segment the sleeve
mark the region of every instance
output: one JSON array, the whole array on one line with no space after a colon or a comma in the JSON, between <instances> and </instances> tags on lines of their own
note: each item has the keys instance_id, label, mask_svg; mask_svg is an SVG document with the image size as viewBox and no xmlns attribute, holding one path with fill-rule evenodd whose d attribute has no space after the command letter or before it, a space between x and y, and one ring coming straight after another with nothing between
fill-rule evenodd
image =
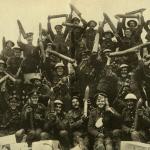
<instances>
[{"instance_id":1,"label":"sleeve","mask_svg":"<svg viewBox=\"0 0 150 150\"><path fill-rule=\"evenodd\" d=\"M49 21L47 24L48 32L50 35L52 39L53 41L55 37L55 36L53 32L51 27L51 23Z\"/></svg>"},{"instance_id":2,"label":"sleeve","mask_svg":"<svg viewBox=\"0 0 150 150\"><path fill-rule=\"evenodd\" d=\"M95 137L97 137L99 133L95 128L94 125L95 127L95 123L94 118L92 112L89 117L88 128L88 130L89 134Z\"/></svg>"},{"instance_id":3,"label":"sleeve","mask_svg":"<svg viewBox=\"0 0 150 150\"><path fill-rule=\"evenodd\" d=\"M18 46L23 50L26 49L26 45L23 43L19 41L17 41Z\"/></svg>"}]
</instances>

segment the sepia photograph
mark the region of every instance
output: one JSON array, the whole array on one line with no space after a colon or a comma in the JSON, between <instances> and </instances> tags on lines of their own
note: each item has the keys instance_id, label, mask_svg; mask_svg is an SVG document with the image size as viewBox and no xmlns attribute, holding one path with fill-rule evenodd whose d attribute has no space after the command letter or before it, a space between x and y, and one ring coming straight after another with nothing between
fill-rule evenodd
<instances>
[{"instance_id":1,"label":"sepia photograph","mask_svg":"<svg viewBox=\"0 0 150 150\"><path fill-rule=\"evenodd\" d=\"M150 7L150 0L61 0L1 0L0 3L0 105L0 150L150 150Z\"/></svg>"}]
</instances>

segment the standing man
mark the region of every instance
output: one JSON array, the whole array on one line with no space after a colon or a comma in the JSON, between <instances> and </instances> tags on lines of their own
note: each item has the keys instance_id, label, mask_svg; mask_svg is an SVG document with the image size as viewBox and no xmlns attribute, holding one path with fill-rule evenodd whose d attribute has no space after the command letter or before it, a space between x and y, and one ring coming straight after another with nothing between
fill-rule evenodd
<instances>
[{"instance_id":1,"label":"standing man","mask_svg":"<svg viewBox=\"0 0 150 150\"><path fill-rule=\"evenodd\" d=\"M97 24L94 20L90 20L88 23L88 27L90 27L85 31L84 36L86 44L87 49L91 51L92 51L94 43L96 32L96 30L94 29L97 25Z\"/></svg>"}]
</instances>

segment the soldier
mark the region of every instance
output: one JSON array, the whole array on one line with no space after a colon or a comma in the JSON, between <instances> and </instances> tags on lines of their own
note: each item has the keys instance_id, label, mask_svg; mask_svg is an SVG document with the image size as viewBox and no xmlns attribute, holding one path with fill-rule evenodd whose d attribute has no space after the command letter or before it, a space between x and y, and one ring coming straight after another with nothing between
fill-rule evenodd
<instances>
[{"instance_id":1,"label":"soldier","mask_svg":"<svg viewBox=\"0 0 150 150\"><path fill-rule=\"evenodd\" d=\"M83 22L83 27L81 28L73 27L70 32L70 40L71 44L70 49L71 53L71 57L76 59L77 60L78 60L80 53L80 48L79 50L80 44L80 43L82 40L83 33L84 33L86 29L88 24L87 23L85 20L81 19L82 24ZM80 19L76 17L74 17L73 19L72 17L71 23L75 25L79 25L80 23Z\"/></svg>"},{"instance_id":2,"label":"soldier","mask_svg":"<svg viewBox=\"0 0 150 150\"><path fill-rule=\"evenodd\" d=\"M59 64L58 62L55 66L56 71L54 72L56 73L54 77L54 79L52 83L52 85L54 92L56 98L58 99L62 99L62 100L64 104L64 110L67 111L71 108L70 94L69 89L69 76L66 76L65 71L65 67L63 63L61 61Z\"/></svg>"},{"instance_id":3,"label":"soldier","mask_svg":"<svg viewBox=\"0 0 150 150\"><path fill-rule=\"evenodd\" d=\"M67 45L65 41L65 40L67 36L68 32L67 27L64 32L63 34L62 32L63 26L61 25L57 25L55 26L56 34L54 34L52 30L50 20L50 16L48 19L48 32L50 35L52 40L56 47L55 47L57 52L62 53L60 54L68 55L68 50Z\"/></svg>"},{"instance_id":4,"label":"soldier","mask_svg":"<svg viewBox=\"0 0 150 150\"><path fill-rule=\"evenodd\" d=\"M120 120L120 116L113 108L109 107L108 103L108 99L107 95L103 92L100 92L96 97L96 109L95 109L90 113L88 125L88 131L90 135L94 138L94 145L93 149L96 150L102 149L102 150L106 149L107 150L111 150L113 149L112 144L112 138L111 140L113 128L112 125L112 119L114 118L118 118L116 119Z\"/></svg>"},{"instance_id":5,"label":"soldier","mask_svg":"<svg viewBox=\"0 0 150 150\"><path fill-rule=\"evenodd\" d=\"M7 43L4 44L6 44L4 48L1 53L3 60L7 61L8 58L14 56L14 53L12 48L13 48L15 44L13 44L15 43L9 40L5 42Z\"/></svg>"},{"instance_id":6,"label":"soldier","mask_svg":"<svg viewBox=\"0 0 150 150\"><path fill-rule=\"evenodd\" d=\"M40 61L41 60L40 57L40 48L38 47L33 46L32 41L33 43L33 33L31 32L29 33L27 33L26 36L27 44L23 43L21 40L21 33L19 36L17 43L19 47L20 47L23 52L24 59L22 63L22 68L21 68L23 73L33 73L39 71Z\"/></svg>"},{"instance_id":7,"label":"soldier","mask_svg":"<svg viewBox=\"0 0 150 150\"><path fill-rule=\"evenodd\" d=\"M77 146L75 145L82 143L85 149L88 149L89 143L89 141L87 133L87 125L88 119L87 117L83 115L83 111L80 105L79 98L78 96L73 96L72 101L72 109L68 112L67 116L68 116L69 123L70 125L71 135L73 139L73 146Z\"/></svg>"},{"instance_id":8,"label":"soldier","mask_svg":"<svg viewBox=\"0 0 150 150\"><path fill-rule=\"evenodd\" d=\"M128 49L137 45L136 40L135 42L135 38L132 34L132 32L130 28L125 28L124 31L124 35L123 32L123 25L120 18L118 16L117 18L118 22L117 27L117 31L120 37L121 37L121 40L122 41L118 40L119 44L118 42L119 46L119 50L122 50L120 51Z\"/></svg>"},{"instance_id":9,"label":"soldier","mask_svg":"<svg viewBox=\"0 0 150 150\"><path fill-rule=\"evenodd\" d=\"M19 130L21 126L20 122L21 116L20 111L21 103L18 95L16 94L18 93L14 93L8 97L8 107L6 113L5 123L1 125L1 129L7 133L5 134L13 134L17 131L15 130Z\"/></svg>"},{"instance_id":10,"label":"soldier","mask_svg":"<svg viewBox=\"0 0 150 150\"><path fill-rule=\"evenodd\" d=\"M9 57L9 58L6 63L7 65L7 71L14 75L16 75L22 61L21 54L21 49L19 47L15 47L13 48L14 52L14 56L13 57Z\"/></svg>"},{"instance_id":11,"label":"soldier","mask_svg":"<svg viewBox=\"0 0 150 150\"><path fill-rule=\"evenodd\" d=\"M150 76L150 55L147 55L142 59L139 51L137 51L137 55L139 60L138 63L137 67L135 69L133 76L133 80L136 84L137 89L136 94L137 95L139 96L137 97L142 97L143 99L147 99L149 100L150 96L149 92L150 93L149 89L150 91L150 84L149 80ZM149 101L147 102L149 103Z\"/></svg>"},{"instance_id":12,"label":"soldier","mask_svg":"<svg viewBox=\"0 0 150 150\"><path fill-rule=\"evenodd\" d=\"M35 130L39 128L43 129L44 121L45 117L45 113L46 109L44 105L40 103L39 102L39 96L37 92L37 91L34 90L29 93L29 97L28 101L24 106L22 110L22 126L25 130L29 130L33 129Z\"/></svg>"},{"instance_id":13,"label":"soldier","mask_svg":"<svg viewBox=\"0 0 150 150\"><path fill-rule=\"evenodd\" d=\"M100 37L100 43L102 50L109 49L112 51L116 51L116 49L118 46L116 41L112 41L114 40L112 39L114 36L114 34L109 30L106 31L102 33L102 37Z\"/></svg>"},{"instance_id":14,"label":"soldier","mask_svg":"<svg viewBox=\"0 0 150 150\"><path fill-rule=\"evenodd\" d=\"M60 100L56 99L54 102L54 112L51 112L53 111L48 109L46 115L45 130L45 131L49 133L51 138L54 139L55 139L59 140L61 144L65 150L69 150L70 146L69 133L69 124L66 114L63 110L63 102Z\"/></svg>"},{"instance_id":15,"label":"soldier","mask_svg":"<svg viewBox=\"0 0 150 150\"><path fill-rule=\"evenodd\" d=\"M34 90L38 92L39 94L39 102L45 105L46 106L47 106L49 97L50 97L50 89L48 85L47 84L43 84L42 82L41 75L40 73L36 73L30 80L31 84L32 83L31 87L32 86L30 90Z\"/></svg>"},{"instance_id":16,"label":"soldier","mask_svg":"<svg viewBox=\"0 0 150 150\"><path fill-rule=\"evenodd\" d=\"M89 29L88 29L85 31L84 36L86 43L87 49L90 49L88 50L92 51L94 43L96 32L96 30L94 29L97 25L97 24L94 20L90 20L88 23Z\"/></svg>"},{"instance_id":17,"label":"soldier","mask_svg":"<svg viewBox=\"0 0 150 150\"><path fill-rule=\"evenodd\" d=\"M125 31L128 27L130 31L131 31L133 39L134 38L136 45L138 45L142 43L143 43L142 40L141 36L143 27L144 25L144 18L142 14L142 11L139 15L138 22L134 20L130 20L127 22L127 26L128 26L127 28L125 24L126 22L126 18L123 18L122 22L123 28Z\"/></svg>"},{"instance_id":18,"label":"soldier","mask_svg":"<svg viewBox=\"0 0 150 150\"><path fill-rule=\"evenodd\" d=\"M146 133L148 129L147 126L148 126L150 122L149 118L145 115L141 102L137 100L137 98L134 94L130 93L128 93L125 98L126 104L127 104L125 108L123 110L122 115L123 123L122 128L124 140L130 140L144 142L146 141L146 137L147 138L145 133Z\"/></svg>"}]
</instances>

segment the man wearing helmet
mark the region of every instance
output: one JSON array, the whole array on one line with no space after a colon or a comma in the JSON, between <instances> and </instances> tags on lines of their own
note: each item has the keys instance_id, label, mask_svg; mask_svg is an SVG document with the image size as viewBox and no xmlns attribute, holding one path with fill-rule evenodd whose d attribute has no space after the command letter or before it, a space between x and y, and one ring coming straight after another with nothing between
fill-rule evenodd
<instances>
[{"instance_id":1,"label":"man wearing helmet","mask_svg":"<svg viewBox=\"0 0 150 150\"><path fill-rule=\"evenodd\" d=\"M44 128L45 131L49 134L50 138L50 139L55 140L59 140L63 147L67 150L69 150L70 145L69 134L69 124L66 114L63 109L64 109L63 107L63 103L60 99L56 99L55 101L50 103L50 107L52 108L48 108L46 114L46 118ZM54 107L54 110L51 109Z\"/></svg>"},{"instance_id":2,"label":"man wearing helmet","mask_svg":"<svg viewBox=\"0 0 150 150\"><path fill-rule=\"evenodd\" d=\"M22 125L24 128L24 129L28 130L32 129L36 129L40 128L43 129L44 122L45 116L45 111L46 109L44 105L40 103L39 102L39 92L38 94L36 90L35 90L33 90L28 93L29 98L27 103L24 106L22 110Z\"/></svg>"},{"instance_id":3,"label":"man wearing helmet","mask_svg":"<svg viewBox=\"0 0 150 150\"><path fill-rule=\"evenodd\" d=\"M148 127L150 124L150 120L146 114L145 111L142 106L142 99L140 99L138 100L136 96L132 93L128 93L125 97L126 107L123 109L122 114L122 118L123 122L122 127L123 140L127 140L138 141L145 142L147 141L147 137L146 132L147 134Z\"/></svg>"},{"instance_id":4,"label":"man wearing helmet","mask_svg":"<svg viewBox=\"0 0 150 150\"><path fill-rule=\"evenodd\" d=\"M70 97L69 84L69 80L70 80L69 76L66 76L65 71L65 66L61 61L59 64L58 62L55 66L55 74L54 78L52 82L52 86L54 91L55 97L58 99L62 99L62 102L63 100L65 110L68 111L70 109L71 105Z\"/></svg>"}]
</instances>

